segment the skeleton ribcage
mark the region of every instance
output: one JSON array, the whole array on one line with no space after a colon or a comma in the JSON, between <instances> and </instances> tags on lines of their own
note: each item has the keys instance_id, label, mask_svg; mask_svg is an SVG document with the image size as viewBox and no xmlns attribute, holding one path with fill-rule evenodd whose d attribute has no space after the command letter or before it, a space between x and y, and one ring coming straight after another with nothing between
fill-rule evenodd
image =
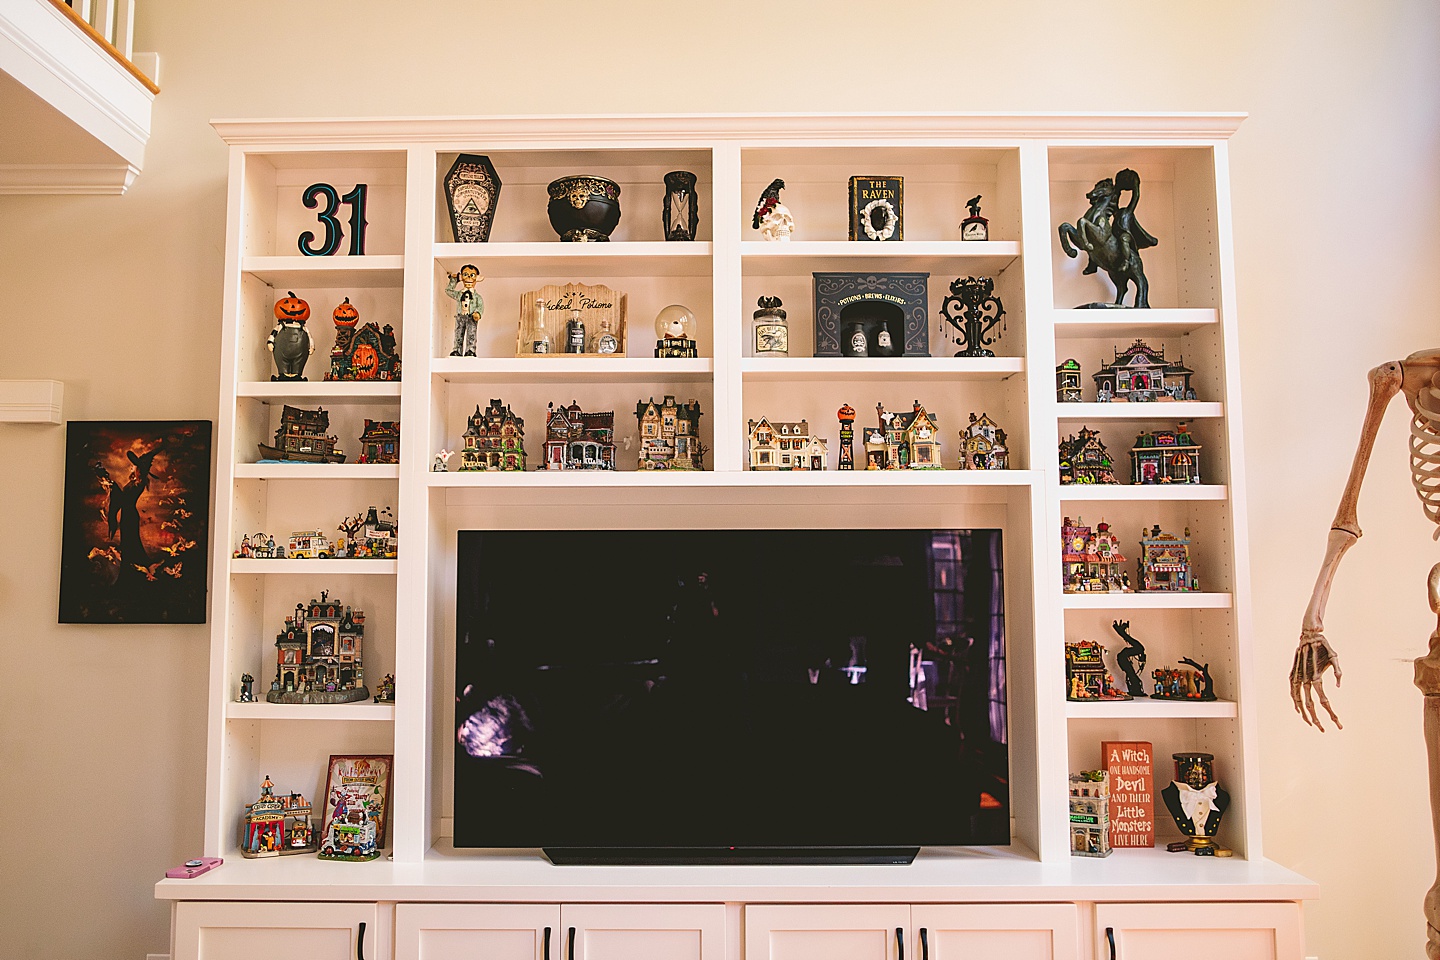
<instances>
[{"instance_id":1,"label":"skeleton ribcage","mask_svg":"<svg viewBox=\"0 0 1440 960\"><path fill-rule=\"evenodd\" d=\"M1411 424L1410 455L1413 482L1427 516L1433 523L1440 524L1440 373L1437 373L1428 387L1419 391L1415 399L1415 414ZM1440 540L1440 527L1436 527L1435 537Z\"/></svg>"}]
</instances>

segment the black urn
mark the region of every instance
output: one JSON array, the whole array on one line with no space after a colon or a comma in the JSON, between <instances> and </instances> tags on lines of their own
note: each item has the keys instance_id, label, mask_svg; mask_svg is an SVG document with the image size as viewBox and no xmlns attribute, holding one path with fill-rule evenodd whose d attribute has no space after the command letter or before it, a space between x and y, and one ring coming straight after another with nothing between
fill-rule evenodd
<instances>
[{"instance_id":1,"label":"black urn","mask_svg":"<svg viewBox=\"0 0 1440 960\"><path fill-rule=\"evenodd\" d=\"M605 178L593 176L569 176L552 181L548 186L549 199L548 214L550 222L562 241L589 242L608 241L621 216L619 201L621 189L618 184Z\"/></svg>"}]
</instances>

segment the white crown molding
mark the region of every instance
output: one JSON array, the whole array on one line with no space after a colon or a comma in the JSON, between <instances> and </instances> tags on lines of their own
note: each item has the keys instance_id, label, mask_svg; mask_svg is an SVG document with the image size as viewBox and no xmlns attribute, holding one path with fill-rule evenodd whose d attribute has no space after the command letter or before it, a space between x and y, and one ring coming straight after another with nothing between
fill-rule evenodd
<instances>
[{"instance_id":1,"label":"white crown molding","mask_svg":"<svg viewBox=\"0 0 1440 960\"><path fill-rule=\"evenodd\" d=\"M114 164L0 164L0 195L123 195L140 171L135 165L121 162Z\"/></svg>"},{"instance_id":2,"label":"white crown molding","mask_svg":"<svg viewBox=\"0 0 1440 960\"><path fill-rule=\"evenodd\" d=\"M0 381L0 422L25 422L59 424L63 422L63 382L50 380Z\"/></svg>"}]
</instances>

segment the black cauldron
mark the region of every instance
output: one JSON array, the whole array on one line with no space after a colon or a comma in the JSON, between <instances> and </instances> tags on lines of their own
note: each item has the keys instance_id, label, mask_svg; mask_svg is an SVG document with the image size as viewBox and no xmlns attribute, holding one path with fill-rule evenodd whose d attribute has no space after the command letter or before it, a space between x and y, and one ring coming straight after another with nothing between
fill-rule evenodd
<instances>
[{"instance_id":1,"label":"black cauldron","mask_svg":"<svg viewBox=\"0 0 1440 960\"><path fill-rule=\"evenodd\" d=\"M549 199L548 214L550 222L562 241L594 242L607 241L620 220L621 212L619 204L620 186L611 180L594 176L569 176L552 181L548 186Z\"/></svg>"}]
</instances>

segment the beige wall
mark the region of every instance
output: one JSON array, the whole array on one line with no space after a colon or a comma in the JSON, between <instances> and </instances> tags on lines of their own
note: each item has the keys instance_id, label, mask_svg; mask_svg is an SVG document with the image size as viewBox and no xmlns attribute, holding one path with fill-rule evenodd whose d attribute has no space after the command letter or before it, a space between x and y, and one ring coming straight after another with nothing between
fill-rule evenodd
<instances>
[{"instance_id":1,"label":"beige wall","mask_svg":"<svg viewBox=\"0 0 1440 960\"><path fill-rule=\"evenodd\" d=\"M0 198L0 378L63 379L69 419L215 418L226 152L206 122L215 117L525 113L905 110L1248 110L1232 151L1255 577L1266 853L1322 883L1323 899L1307 908L1308 952L1328 960L1419 956L1421 896L1433 872L1419 712L1407 659L1421 654L1431 627L1422 583L1437 552L1403 471L1405 418L1397 408L1382 435L1362 512L1369 536L1353 550L1330 607L1329 634L1339 647L1348 678L1336 700L1347 729L1319 736L1291 713L1285 681L1298 624L1359 426L1368 366L1437 344L1440 291L1431 226L1440 220L1440 7L1430 0L1284 2L1280 0L1138 0L855 3L851 0L585 3L568 0L445 3L141 0L138 47L160 52L164 74L145 171L125 198ZM150 897L152 881L200 846L207 634L205 627L84 627L56 625L63 429L0 424L0 503L5 507L0 576L0 920L2 957L135 960L167 949L167 912Z\"/></svg>"}]
</instances>

